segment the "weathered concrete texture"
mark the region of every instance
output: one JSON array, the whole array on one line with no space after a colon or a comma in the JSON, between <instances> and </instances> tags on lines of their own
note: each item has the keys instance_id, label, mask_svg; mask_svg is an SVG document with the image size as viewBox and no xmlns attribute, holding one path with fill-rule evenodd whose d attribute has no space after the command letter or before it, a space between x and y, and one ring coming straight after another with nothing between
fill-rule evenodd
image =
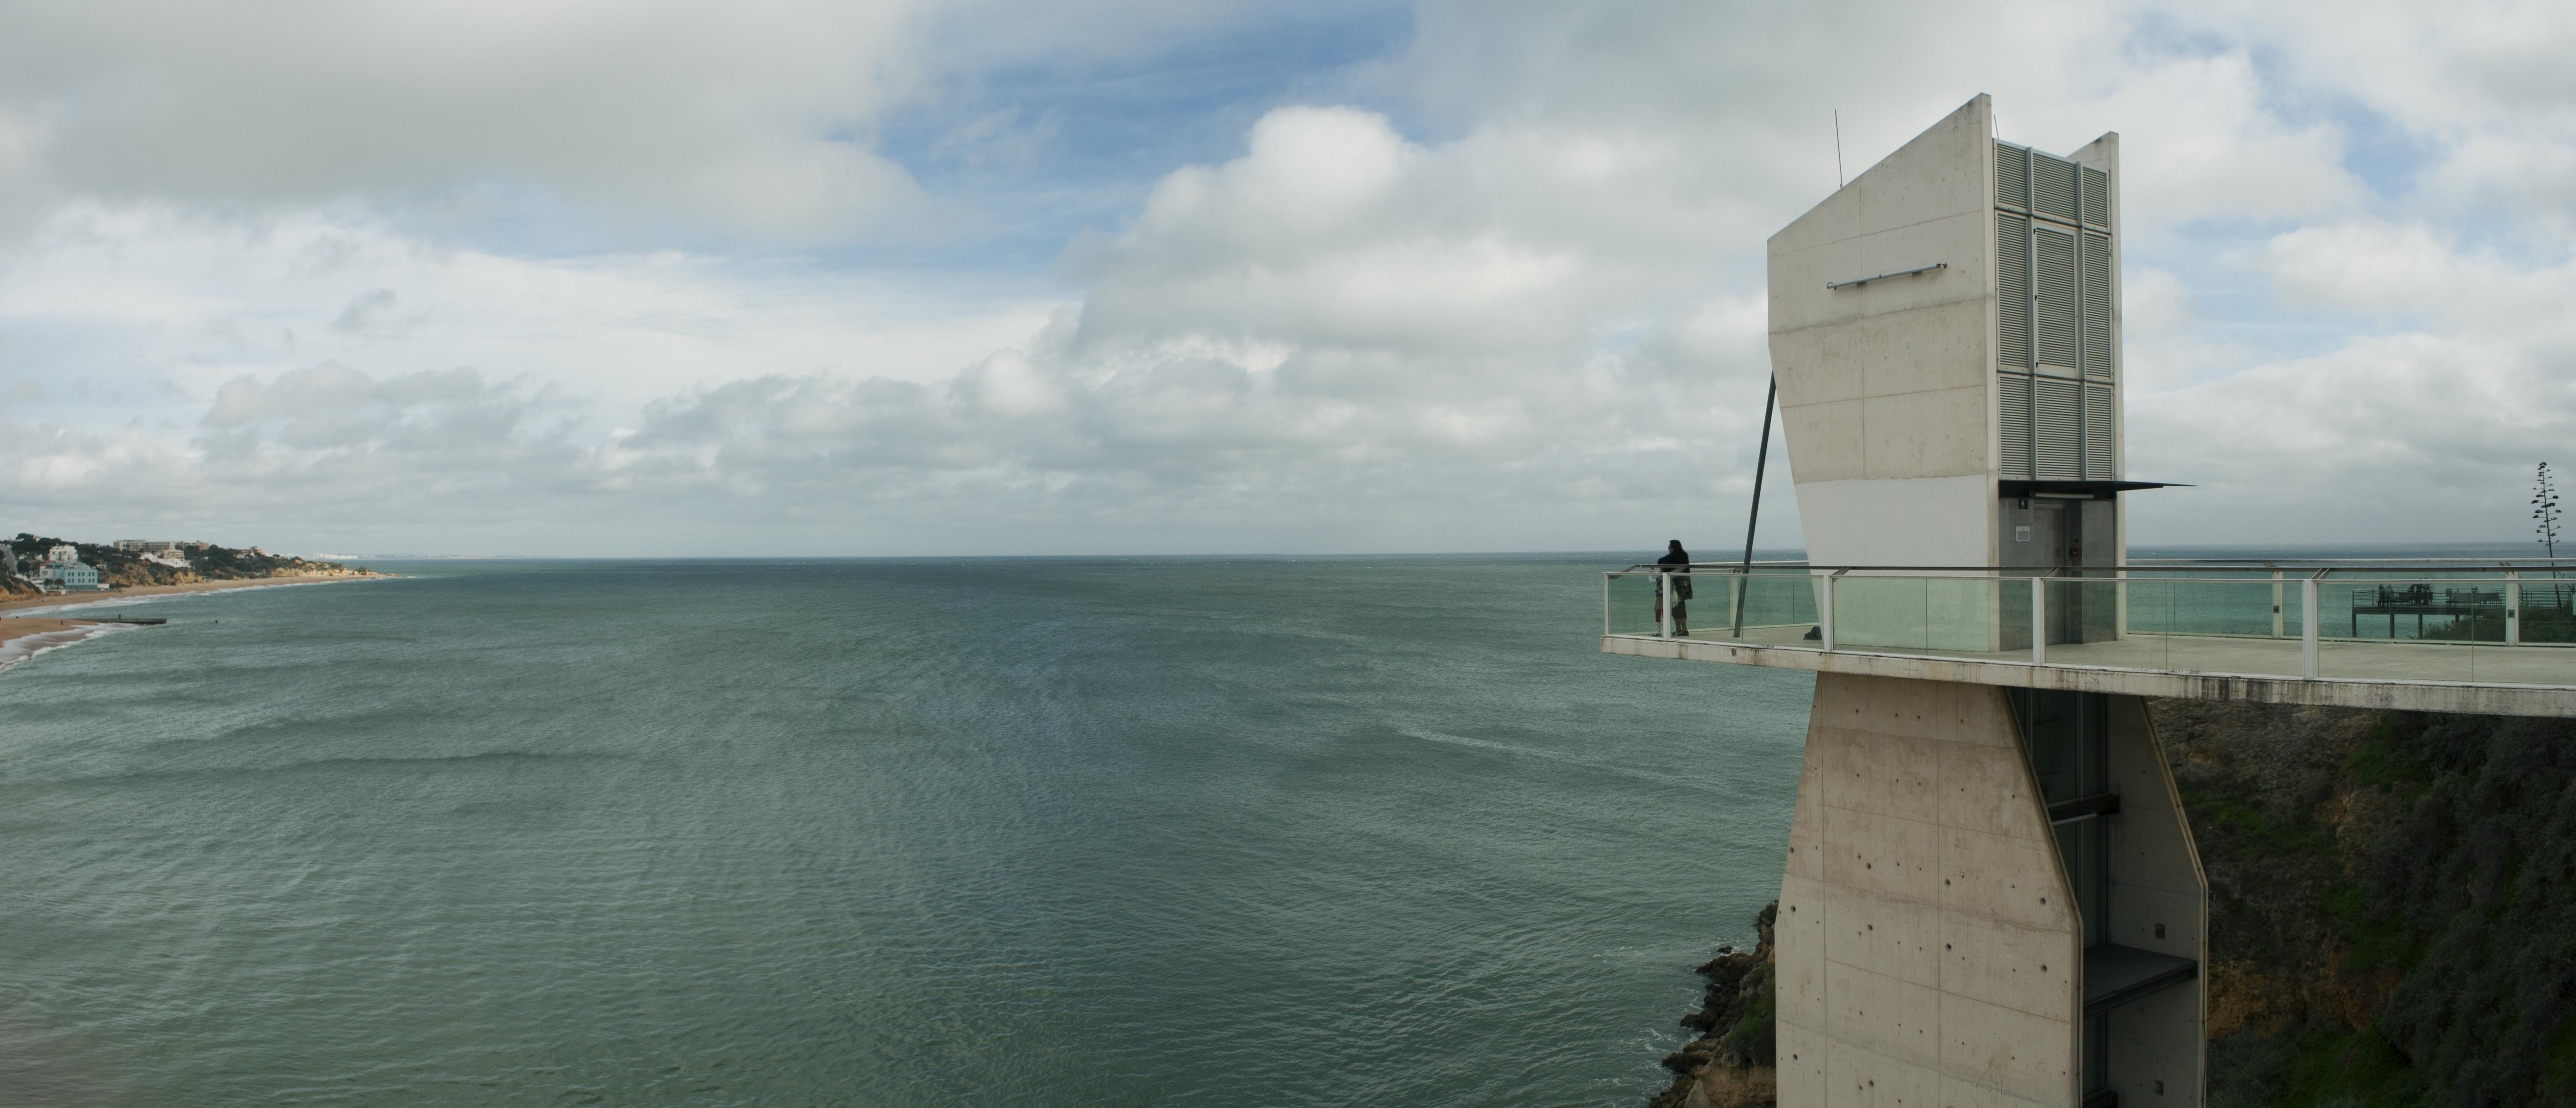
<instances>
[{"instance_id":1,"label":"weathered concrete texture","mask_svg":"<svg viewBox=\"0 0 2576 1108\"><path fill-rule=\"evenodd\" d=\"M1834 564L1984 565L1993 563L1995 415L1992 353L1995 313L1991 107L1982 94L1869 169L1770 239L1768 275L1771 349L1792 473L1802 501L1832 502L1804 512L1810 556ZM1889 528L1886 515L1920 505L1928 495L1939 501L1944 526ZM1940 271L1834 289L1827 285L1938 264ZM1963 478L1957 489L1929 480Z\"/></svg>"},{"instance_id":2,"label":"weathered concrete texture","mask_svg":"<svg viewBox=\"0 0 2576 1108\"><path fill-rule=\"evenodd\" d=\"M2110 819L2109 942L2207 963L2207 884L2174 780L2143 701L2125 696L2112 698L2108 753L2110 790L2121 798L2121 812ZM2197 1108L2205 1101L2206 972L2196 979L2110 1011L2108 1086L2128 1108Z\"/></svg>"},{"instance_id":3,"label":"weathered concrete texture","mask_svg":"<svg viewBox=\"0 0 2576 1108\"><path fill-rule=\"evenodd\" d=\"M2078 1086L2081 934L2049 822L2001 690L1983 686L1825 674L1817 682L1778 915L1779 1097L1784 1108L1853 1104L1906 1108L2071 1104Z\"/></svg>"},{"instance_id":4,"label":"weathered concrete texture","mask_svg":"<svg viewBox=\"0 0 2576 1108\"><path fill-rule=\"evenodd\" d=\"M1812 647L1776 647L1607 634L1601 638L1601 651L1610 654L1808 670L1813 672L2213 701L2495 715L2576 716L2576 688L2521 685L2482 685L2465 682L2273 678L2102 667L2044 665L1959 658L1820 651Z\"/></svg>"}]
</instances>

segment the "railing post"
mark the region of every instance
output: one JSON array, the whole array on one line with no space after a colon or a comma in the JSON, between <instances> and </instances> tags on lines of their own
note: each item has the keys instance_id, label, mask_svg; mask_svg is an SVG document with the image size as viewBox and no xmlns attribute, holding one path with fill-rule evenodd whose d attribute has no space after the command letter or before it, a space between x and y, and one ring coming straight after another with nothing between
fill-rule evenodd
<instances>
[{"instance_id":1,"label":"railing post","mask_svg":"<svg viewBox=\"0 0 2576 1108\"><path fill-rule=\"evenodd\" d=\"M1654 577L1659 613L1659 638L1672 639L1674 630L1673 608L1677 598L1677 590L1674 586L1672 574L1659 569Z\"/></svg>"},{"instance_id":2,"label":"railing post","mask_svg":"<svg viewBox=\"0 0 2576 1108\"><path fill-rule=\"evenodd\" d=\"M2519 611L2521 604L2521 589L2518 570L2508 570L2505 591L2505 645L2521 645L2521 633Z\"/></svg>"},{"instance_id":3,"label":"railing post","mask_svg":"<svg viewBox=\"0 0 2576 1108\"><path fill-rule=\"evenodd\" d=\"M1613 574L1606 572L1602 575L1603 633L1606 638L1612 633L1612 591L1611 582Z\"/></svg>"},{"instance_id":4,"label":"railing post","mask_svg":"<svg viewBox=\"0 0 2576 1108\"><path fill-rule=\"evenodd\" d=\"M2317 580L2312 576L2301 580L2301 602L2303 614L2302 637L2302 674L2305 679L2314 680L2320 677L2319 614Z\"/></svg>"},{"instance_id":5,"label":"railing post","mask_svg":"<svg viewBox=\"0 0 2576 1108\"><path fill-rule=\"evenodd\" d=\"M2031 659L2034 666L2045 664L2046 610L2046 578L2034 575L2030 580L2031 604Z\"/></svg>"},{"instance_id":6,"label":"railing post","mask_svg":"<svg viewBox=\"0 0 2576 1108\"><path fill-rule=\"evenodd\" d=\"M2272 636L2276 638L2284 637L2285 628L2283 606L2285 597L2284 588L2284 575L2282 571L2274 570L2271 575L2273 579L2271 601L2272 613Z\"/></svg>"},{"instance_id":7,"label":"railing post","mask_svg":"<svg viewBox=\"0 0 2576 1108\"><path fill-rule=\"evenodd\" d=\"M1828 652L1835 651L1835 590L1836 582L1843 571L1837 570L1826 575L1822 580L1819 619L1820 636L1822 649Z\"/></svg>"}]
</instances>

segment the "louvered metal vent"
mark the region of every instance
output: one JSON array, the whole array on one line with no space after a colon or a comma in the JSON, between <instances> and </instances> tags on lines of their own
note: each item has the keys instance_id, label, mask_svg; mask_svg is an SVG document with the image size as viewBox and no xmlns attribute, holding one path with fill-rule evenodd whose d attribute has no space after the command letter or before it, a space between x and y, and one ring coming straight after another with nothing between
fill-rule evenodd
<instances>
[{"instance_id":1,"label":"louvered metal vent","mask_svg":"<svg viewBox=\"0 0 2576 1108\"><path fill-rule=\"evenodd\" d=\"M2031 352L2030 313L2029 219L2023 217L1999 214L1996 218L1998 289L1998 363L2007 366L2028 366Z\"/></svg>"},{"instance_id":2,"label":"louvered metal vent","mask_svg":"<svg viewBox=\"0 0 2576 1108\"><path fill-rule=\"evenodd\" d=\"M2043 376L2033 380L2037 391L2035 420L2037 465L2035 480L2074 480L2083 478L2081 450L2083 414L2079 400L2078 383L2070 380Z\"/></svg>"},{"instance_id":3,"label":"louvered metal vent","mask_svg":"<svg viewBox=\"0 0 2576 1108\"><path fill-rule=\"evenodd\" d=\"M2112 377L2114 366L2111 321L2113 280L2110 241L2106 236L2087 233L2083 237L2083 271L2081 276L2083 308L2083 369L2087 377L2104 378Z\"/></svg>"},{"instance_id":4,"label":"louvered metal vent","mask_svg":"<svg viewBox=\"0 0 2576 1108\"><path fill-rule=\"evenodd\" d=\"M2039 364L2073 370L2078 367L2077 268L2075 236L2042 226L2035 229L2033 241L2037 349Z\"/></svg>"},{"instance_id":5,"label":"louvered metal vent","mask_svg":"<svg viewBox=\"0 0 2576 1108\"><path fill-rule=\"evenodd\" d=\"M2086 385L2085 465L2087 478L2107 478L2113 476L2113 395L2110 386L2095 383Z\"/></svg>"},{"instance_id":6,"label":"louvered metal vent","mask_svg":"<svg viewBox=\"0 0 2576 1108\"><path fill-rule=\"evenodd\" d=\"M2077 167L2071 162L2044 155L2034 155L2031 160L2031 209L2039 213L2053 216L2072 222L2077 218Z\"/></svg>"},{"instance_id":7,"label":"louvered metal vent","mask_svg":"<svg viewBox=\"0 0 2576 1108\"><path fill-rule=\"evenodd\" d=\"M2107 174L2097 168L2081 167L2082 221L2086 225L2108 229L2110 224L2109 188Z\"/></svg>"},{"instance_id":8,"label":"louvered metal vent","mask_svg":"<svg viewBox=\"0 0 2576 1108\"><path fill-rule=\"evenodd\" d=\"M2001 473L2007 477L2027 478L2031 475L2030 441L2030 376L2007 372L1999 376L1999 411L2001 427Z\"/></svg>"},{"instance_id":9,"label":"louvered metal vent","mask_svg":"<svg viewBox=\"0 0 2576 1108\"><path fill-rule=\"evenodd\" d=\"M1996 180L1997 403L2000 428L1999 472L2008 479L2099 480L2113 478L2116 352L2112 322L2116 306L2109 182L2106 172L1998 141L1994 145Z\"/></svg>"}]
</instances>

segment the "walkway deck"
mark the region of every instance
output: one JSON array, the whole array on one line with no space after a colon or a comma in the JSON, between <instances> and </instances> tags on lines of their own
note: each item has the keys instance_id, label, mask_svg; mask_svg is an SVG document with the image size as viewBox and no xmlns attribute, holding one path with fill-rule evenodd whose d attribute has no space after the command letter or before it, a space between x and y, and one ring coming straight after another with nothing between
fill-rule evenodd
<instances>
[{"instance_id":1,"label":"walkway deck","mask_svg":"<svg viewBox=\"0 0 2576 1108\"><path fill-rule=\"evenodd\" d=\"M2208 699L2539 716L2576 716L2576 647L2398 641L2321 642L2317 680L2303 679L2300 640L2256 637L2131 634L2115 641L2047 646L2041 664L2033 664L2029 650L1981 653L1840 644L1826 652L1799 627L1751 628L1731 640L1721 632L1685 638L1614 634L1601 637L1604 653L1988 684Z\"/></svg>"}]
</instances>

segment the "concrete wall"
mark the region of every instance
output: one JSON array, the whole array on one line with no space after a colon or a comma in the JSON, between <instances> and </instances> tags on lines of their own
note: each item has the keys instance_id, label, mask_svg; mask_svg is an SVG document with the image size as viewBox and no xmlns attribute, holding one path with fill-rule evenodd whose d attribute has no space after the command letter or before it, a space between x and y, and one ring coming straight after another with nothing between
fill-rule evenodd
<instances>
[{"instance_id":1,"label":"concrete wall","mask_svg":"<svg viewBox=\"0 0 2576 1108\"><path fill-rule=\"evenodd\" d=\"M2122 811L2111 819L2110 942L2206 963L2206 882L2170 770L2141 700L2132 696L2112 697L2108 752L2111 789L2122 798ZM2122 1108L2198 1108L2205 1096L2206 988L2204 977L2111 1010L2109 1088L2119 1094Z\"/></svg>"},{"instance_id":2,"label":"concrete wall","mask_svg":"<svg viewBox=\"0 0 2576 1108\"><path fill-rule=\"evenodd\" d=\"M1823 565L1862 565L1957 566L1971 563L1955 559L1976 552L1981 558L1986 537L1980 533L1993 506L1993 483L1983 474L1911 479L1803 481L1796 486L1806 545L1812 559Z\"/></svg>"},{"instance_id":3,"label":"concrete wall","mask_svg":"<svg viewBox=\"0 0 2576 1108\"><path fill-rule=\"evenodd\" d=\"M1772 237L1769 244L1770 343L1788 451L1810 558L1824 564L1987 565L1994 559L1994 309L1992 121L1988 97L1980 95L1873 167ZM1894 506L1943 517L1935 526L1894 527L1877 513ZM1835 290L1825 285L1938 263L1945 270Z\"/></svg>"},{"instance_id":4,"label":"concrete wall","mask_svg":"<svg viewBox=\"0 0 2576 1108\"><path fill-rule=\"evenodd\" d=\"M2065 1108L2074 1102L2079 1054L2080 931L2047 817L2000 688L1828 673L1817 679L1778 916L1780 1105L1784 1108L1971 1108L1984 1105Z\"/></svg>"}]
</instances>

